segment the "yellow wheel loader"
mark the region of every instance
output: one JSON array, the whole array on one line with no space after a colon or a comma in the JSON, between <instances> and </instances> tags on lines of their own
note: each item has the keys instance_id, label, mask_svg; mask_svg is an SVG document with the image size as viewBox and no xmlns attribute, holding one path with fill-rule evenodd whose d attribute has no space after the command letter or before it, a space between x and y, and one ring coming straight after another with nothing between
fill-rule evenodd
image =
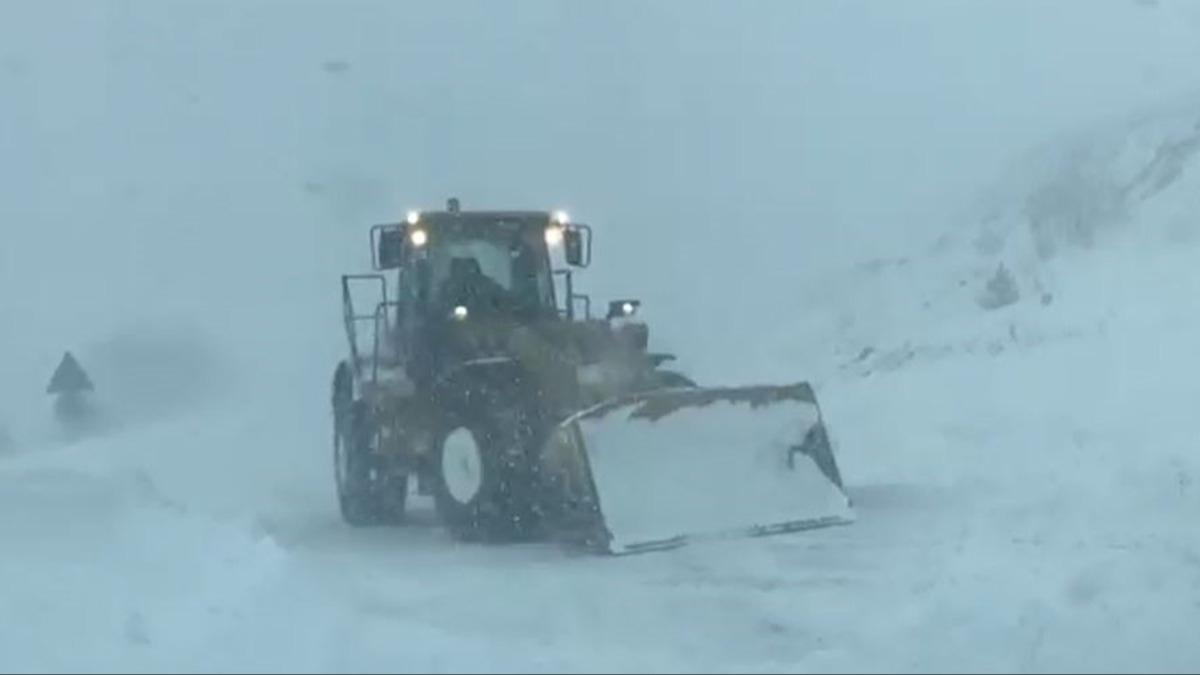
<instances>
[{"instance_id":1,"label":"yellow wheel loader","mask_svg":"<svg viewBox=\"0 0 1200 675\"><path fill-rule=\"evenodd\" d=\"M468 540L555 540L616 554L676 547L698 538L763 535L852 522L852 514L817 399L807 382L747 387L706 387L665 366L675 357L650 351L648 326L639 319L639 301L619 298L600 316L593 316L591 299L575 290L574 271L591 263L592 229L557 211L463 211L452 198L444 210L410 212L404 221L370 228L373 273L342 276L343 309L350 354L335 367L332 392L335 479L342 518L353 527L403 522L410 490L431 497L441 522L456 536Z\"/></svg>"}]
</instances>

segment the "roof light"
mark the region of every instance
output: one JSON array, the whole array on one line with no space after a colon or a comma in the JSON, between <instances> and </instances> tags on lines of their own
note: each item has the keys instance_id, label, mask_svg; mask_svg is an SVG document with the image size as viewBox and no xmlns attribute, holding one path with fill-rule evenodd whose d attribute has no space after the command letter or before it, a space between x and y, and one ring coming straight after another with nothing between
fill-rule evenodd
<instances>
[{"instance_id":1,"label":"roof light","mask_svg":"<svg viewBox=\"0 0 1200 675\"><path fill-rule=\"evenodd\" d=\"M415 210L411 210L407 212L406 218L406 222L410 225L417 225L420 219L420 212Z\"/></svg>"},{"instance_id":2,"label":"roof light","mask_svg":"<svg viewBox=\"0 0 1200 675\"><path fill-rule=\"evenodd\" d=\"M469 312L467 308L463 305L459 305L454 308L453 313L453 317L457 320L462 321L468 318Z\"/></svg>"},{"instance_id":3,"label":"roof light","mask_svg":"<svg viewBox=\"0 0 1200 675\"><path fill-rule=\"evenodd\" d=\"M560 225L565 225L570 222L569 215L566 211L562 210L557 210L552 215L552 220L556 223Z\"/></svg>"}]
</instances>

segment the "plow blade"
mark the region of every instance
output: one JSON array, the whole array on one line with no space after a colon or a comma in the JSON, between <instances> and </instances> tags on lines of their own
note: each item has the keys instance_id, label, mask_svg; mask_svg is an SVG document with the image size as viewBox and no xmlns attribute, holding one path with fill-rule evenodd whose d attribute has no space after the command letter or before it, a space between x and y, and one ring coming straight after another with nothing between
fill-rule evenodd
<instances>
[{"instance_id":1,"label":"plow blade","mask_svg":"<svg viewBox=\"0 0 1200 675\"><path fill-rule=\"evenodd\" d=\"M589 505L588 543L609 553L620 554L677 547L698 539L758 536L850 523L854 519L817 401L809 384L785 386L670 389L619 397L579 413L561 424L549 454L559 475L574 474L574 487L567 490Z\"/></svg>"}]
</instances>

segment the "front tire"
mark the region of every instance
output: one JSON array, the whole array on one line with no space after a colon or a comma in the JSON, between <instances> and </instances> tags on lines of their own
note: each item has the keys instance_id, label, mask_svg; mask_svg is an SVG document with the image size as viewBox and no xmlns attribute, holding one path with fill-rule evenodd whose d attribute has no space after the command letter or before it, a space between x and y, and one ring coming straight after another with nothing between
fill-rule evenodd
<instances>
[{"instance_id":1,"label":"front tire","mask_svg":"<svg viewBox=\"0 0 1200 675\"><path fill-rule=\"evenodd\" d=\"M388 472L378 451L379 430L368 409L361 401L354 401L349 381L349 373L343 364L335 378L334 395L334 472L340 513L345 522L354 527L363 527L398 524L404 520L408 489L407 475Z\"/></svg>"},{"instance_id":2,"label":"front tire","mask_svg":"<svg viewBox=\"0 0 1200 675\"><path fill-rule=\"evenodd\" d=\"M538 475L535 448L536 435L532 419L511 396L506 397L491 387L474 385L443 396L442 413L430 468L434 474L433 497L441 520L453 535L464 540L523 540L535 536L541 522L538 500Z\"/></svg>"}]
</instances>

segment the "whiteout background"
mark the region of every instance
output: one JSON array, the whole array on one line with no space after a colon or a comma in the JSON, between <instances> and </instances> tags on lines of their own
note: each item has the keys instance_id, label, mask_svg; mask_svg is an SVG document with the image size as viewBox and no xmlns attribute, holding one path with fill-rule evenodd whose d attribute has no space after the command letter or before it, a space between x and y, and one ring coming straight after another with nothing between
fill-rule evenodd
<instances>
[{"instance_id":1,"label":"whiteout background","mask_svg":"<svg viewBox=\"0 0 1200 675\"><path fill-rule=\"evenodd\" d=\"M495 3L103 2L7 3L0 7L0 420L8 438L0 470L0 670L348 670L1196 670L1200 613L1200 434L1194 424L1200 237L1200 9L1188 2L1028 2ZM457 546L435 527L363 532L341 526L333 503L327 411L329 376L343 349L336 275L367 266L366 227L456 194L470 207L565 208L597 228L596 264L582 279L598 299L636 295L645 301L654 340L705 382L813 380L819 387L861 519L851 528L613 561L571 557L554 548ZM65 349L73 349L96 380L111 426L83 442L64 439L51 424L44 384ZM985 312L976 299L1000 262L1013 271L1020 301Z\"/></svg>"}]
</instances>

